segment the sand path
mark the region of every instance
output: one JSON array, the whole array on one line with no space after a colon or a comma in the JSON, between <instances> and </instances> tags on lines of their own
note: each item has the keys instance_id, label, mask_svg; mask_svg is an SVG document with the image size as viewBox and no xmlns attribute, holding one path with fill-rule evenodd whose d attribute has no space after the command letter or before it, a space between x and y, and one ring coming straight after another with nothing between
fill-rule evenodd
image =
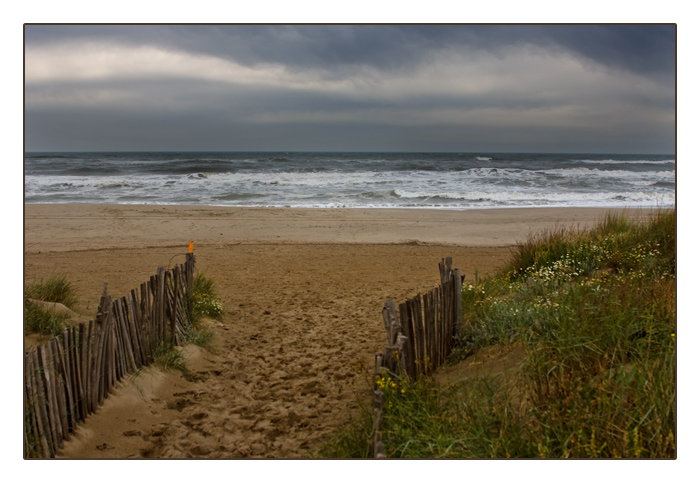
<instances>
[{"instance_id":1,"label":"sand path","mask_svg":"<svg viewBox=\"0 0 700 483\"><path fill-rule=\"evenodd\" d=\"M192 346L186 349L191 375L187 380L180 373L150 368L127 380L65 445L61 458L235 458L258 457L295 458L310 456L357 408L358 394L364 396L369 393L366 371L358 374L358 368L371 367L374 353L386 343L380 308L389 297L401 301L438 284L438 261L445 256L454 256L456 266L468 273L486 273L501 263L509 249L403 245L265 245L206 246L197 248L197 268L215 279L227 311L224 319L211 325L216 337L212 353ZM26 258L26 278L47 272L64 273L75 282L81 295L80 311L90 313L97 303L102 279L110 281L110 293L119 296L142 281L161 264L166 267L177 250L170 248L153 248L133 250L116 249L29 254Z\"/></svg>"},{"instance_id":2,"label":"sand path","mask_svg":"<svg viewBox=\"0 0 700 483\"><path fill-rule=\"evenodd\" d=\"M368 371L358 373L359 368L372 366L375 352L386 344L381 312L387 298L401 302L438 285L438 261L449 255L468 278L478 269L483 276L502 266L516 240L554 224L586 224L600 220L606 209L547 209L476 210L464 212L418 210L315 210L93 205L25 205L24 277L27 282L53 274L64 275L76 286L80 299L77 310L83 317L94 317L104 281L109 283L109 293L118 298L148 279L159 268L183 261L188 241L194 239L198 270L207 273L216 283L227 312L221 321L212 325L215 343L212 352L186 347L191 376L151 367L128 379L62 448L61 458L239 458L258 457L297 458L311 456L336 428L358 410L358 393L364 397L369 393Z\"/></svg>"}]
</instances>

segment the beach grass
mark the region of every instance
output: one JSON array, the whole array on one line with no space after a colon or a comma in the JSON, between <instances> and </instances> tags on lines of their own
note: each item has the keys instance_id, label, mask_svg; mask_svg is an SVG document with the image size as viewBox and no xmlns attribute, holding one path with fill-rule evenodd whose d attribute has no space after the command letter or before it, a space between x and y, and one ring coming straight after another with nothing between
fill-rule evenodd
<instances>
[{"instance_id":1,"label":"beach grass","mask_svg":"<svg viewBox=\"0 0 700 483\"><path fill-rule=\"evenodd\" d=\"M173 369L178 370L186 374L188 373L187 359L179 348L171 343L164 341L160 341L154 350L153 357L154 361L165 369Z\"/></svg>"},{"instance_id":2,"label":"beach grass","mask_svg":"<svg viewBox=\"0 0 700 483\"><path fill-rule=\"evenodd\" d=\"M66 322L71 316L60 313L35 302L36 301L59 303L69 308L75 308L78 299L75 288L64 276L54 276L44 280L36 281L25 286L24 294L24 332L55 336L61 333L67 326Z\"/></svg>"},{"instance_id":3,"label":"beach grass","mask_svg":"<svg viewBox=\"0 0 700 483\"><path fill-rule=\"evenodd\" d=\"M75 289L65 276L53 276L46 279L42 279L31 283L25 287L25 298L34 299L49 302L60 303L71 309L75 308L78 301L77 294Z\"/></svg>"},{"instance_id":4,"label":"beach grass","mask_svg":"<svg viewBox=\"0 0 700 483\"><path fill-rule=\"evenodd\" d=\"M485 350L505 354L519 348L523 355L516 371L477 375L442 386L430 377L411 384L396 378L384 383L383 441L387 458L676 458L676 211L659 209L647 222L636 222L626 215L608 215L590 230L554 229L529 238L517 246L508 265L495 276L465 281L463 289L463 326L450 362L467 364L470 356ZM345 448L353 448L349 441L334 441L326 453L341 458ZM366 414L357 421L365 430L346 431L345 439L368 431ZM355 447L347 456L366 454Z\"/></svg>"},{"instance_id":5,"label":"beach grass","mask_svg":"<svg viewBox=\"0 0 700 483\"><path fill-rule=\"evenodd\" d=\"M212 330L203 323L203 319L208 318L220 320L223 316L224 312L224 308L218 294L214 280L205 274L201 273L194 278L190 294L191 305L190 306L190 317L192 324L185 334L185 340L190 343L208 350L212 350L212 345L214 334Z\"/></svg>"},{"instance_id":6,"label":"beach grass","mask_svg":"<svg viewBox=\"0 0 700 483\"><path fill-rule=\"evenodd\" d=\"M58 314L51 310L43 307L35 303L25 299L24 306L24 334L35 333L53 337L62 333L69 325L65 322L71 317L66 314Z\"/></svg>"},{"instance_id":7,"label":"beach grass","mask_svg":"<svg viewBox=\"0 0 700 483\"><path fill-rule=\"evenodd\" d=\"M191 318L195 323L205 317L216 319L221 319L224 313L224 308L217 292L214 280L203 273L195 275L190 293L191 303Z\"/></svg>"}]
</instances>

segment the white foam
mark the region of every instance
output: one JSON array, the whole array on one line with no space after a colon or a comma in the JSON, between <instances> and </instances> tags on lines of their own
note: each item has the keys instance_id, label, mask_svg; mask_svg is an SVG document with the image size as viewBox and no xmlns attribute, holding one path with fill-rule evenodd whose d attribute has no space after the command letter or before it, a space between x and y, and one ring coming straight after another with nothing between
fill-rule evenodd
<instances>
[{"instance_id":1,"label":"white foam","mask_svg":"<svg viewBox=\"0 0 700 483\"><path fill-rule=\"evenodd\" d=\"M572 162L578 162L590 164L652 164L675 164L675 159L659 160L648 160L644 159L634 160L618 160L614 159L598 160L584 159L582 160L572 160Z\"/></svg>"},{"instance_id":2,"label":"white foam","mask_svg":"<svg viewBox=\"0 0 700 483\"><path fill-rule=\"evenodd\" d=\"M644 171L640 172L621 170L602 170L595 168L558 168L540 171L544 174L571 177L596 177L642 179L666 180L675 178L676 170L666 171Z\"/></svg>"},{"instance_id":3,"label":"white foam","mask_svg":"<svg viewBox=\"0 0 700 483\"><path fill-rule=\"evenodd\" d=\"M667 205L675 203L674 185L658 187L657 183L675 183L676 170L652 171L627 171L623 169L608 170L582 167L531 170L523 168L481 167L456 171L444 170L352 171L328 170L296 172L286 171L251 171L247 169L225 173L104 175L100 176L25 176L25 193L27 202L105 202L122 203L157 202L161 204L215 204L231 206L358 207L398 207L460 209L508 206L644 206Z\"/></svg>"}]
</instances>

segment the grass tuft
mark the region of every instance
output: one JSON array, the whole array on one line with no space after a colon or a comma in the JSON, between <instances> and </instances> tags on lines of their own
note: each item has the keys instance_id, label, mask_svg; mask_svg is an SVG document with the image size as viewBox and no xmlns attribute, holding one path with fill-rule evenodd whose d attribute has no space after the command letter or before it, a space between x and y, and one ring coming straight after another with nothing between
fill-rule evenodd
<instances>
[{"instance_id":1,"label":"grass tuft","mask_svg":"<svg viewBox=\"0 0 700 483\"><path fill-rule=\"evenodd\" d=\"M153 354L154 361L166 369L175 369L187 374L188 372L187 361L180 349L167 342L161 341L156 348Z\"/></svg>"},{"instance_id":2,"label":"grass tuft","mask_svg":"<svg viewBox=\"0 0 700 483\"><path fill-rule=\"evenodd\" d=\"M205 317L216 319L220 319L224 313L224 308L218 296L213 279L209 278L204 274L199 274L194 278L192 288L190 293L192 302L192 311L191 315L193 321L198 321Z\"/></svg>"},{"instance_id":3,"label":"grass tuft","mask_svg":"<svg viewBox=\"0 0 700 483\"><path fill-rule=\"evenodd\" d=\"M24 333L37 333L51 336L55 336L63 332L67 326L66 322L70 317L65 314L57 314L53 311L33 302L29 299L62 304L69 308L74 308L77 304L77 295L75 289L65 277L54 276L46 280L37 281L25 286L24 307Z\"/></svg>"},{"instance_id":4,"label":"grass tuft","mask_svg":"<svg viewBox=\"0 0 700 483\"><path fill-rule=\"evenodd\" d=\"M186 341L190 343L198 346L207 350L211 351L212 347L214 334L212 330L206 327L195 327L193 326L186 332L184 337Z\"/></svg>"},{"instance_id":5,"label":"grass tuft","mask_svg":"<svg viewBox=\"0 0 700 483\"><path fill-rule=\"evenodd\" d=\"M46 280L43 279L32 283L25 287L25 298L35 299L49 302L60 303L73 310L77 304L78 300L76 292L73 286L65 277L54 276Z\"/></svg>"},{"instance_id":6,"label":"grass tuft","mask_svg":"<svg viewBox=\"0 0 700 483\"><path fill-rule=\"evenodd\" d=\"M24 333L36 333L46 335L53 337L62 333L69 325L65 322L70 317L65 314L57 314L52 311L29 301L25 299L24 308Z\"/></svg>"}]
</instances>

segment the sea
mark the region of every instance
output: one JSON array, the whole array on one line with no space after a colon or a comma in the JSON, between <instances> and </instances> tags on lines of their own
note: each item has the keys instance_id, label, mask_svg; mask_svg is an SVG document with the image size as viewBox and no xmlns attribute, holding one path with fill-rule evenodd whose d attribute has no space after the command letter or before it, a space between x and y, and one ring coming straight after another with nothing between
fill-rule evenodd
<instances>
[{"instance_id":1,"label":"sea","mask_svg":"<svg viewBox=\"0 0 700 483\"><path fill-rule=\"evenodd\" d=\"M25 203L90 203L264 207L343 208L474 209L512 207L671 207L675 204L676 182L676 155L509 153L390 153L356 152L28 152L24 161Z\"/></svg>"}]
</instances>

